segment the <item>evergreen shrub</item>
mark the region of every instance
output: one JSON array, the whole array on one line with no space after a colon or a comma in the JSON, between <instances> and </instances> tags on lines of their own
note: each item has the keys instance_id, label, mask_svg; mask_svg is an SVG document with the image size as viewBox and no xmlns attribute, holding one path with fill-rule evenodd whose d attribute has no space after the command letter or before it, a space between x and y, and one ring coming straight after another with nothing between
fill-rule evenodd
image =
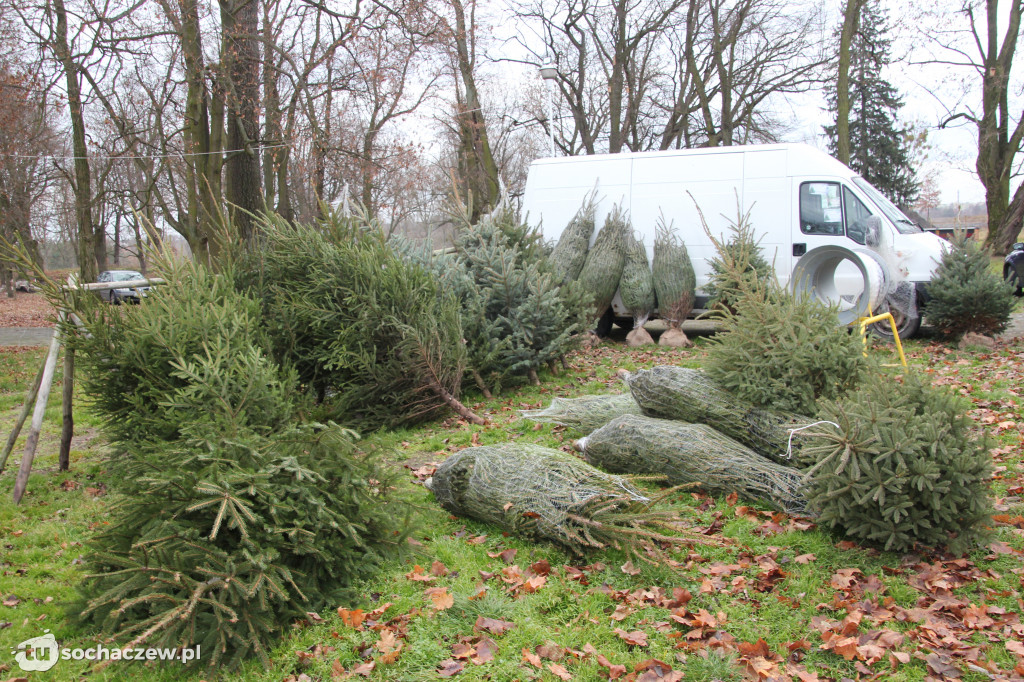
<instances>
[{"instance_id":1,"label":"evergreen shrub","mask_svg":"<svg viewBox=\"0 0 1024 682\"><path fill-rule=\"evenodd\" d=\"M729 236L714 237L700 214L704 229L716 248L716 255L710 261L711 271L708 282L704 288L709 297L707 309L732 310L737 299L747 292L768 286L775 281L774 267L764 256L750 218L750 212L744 213L738 209L737 220L729 222Z\"/></svg>"},{"instance_id":2,"label":"evergreen shrub","mask_svg":"<svg viewBox=\"0 0 1024 682\"><path fill-rule=\"evenodd\" d=\"M436 257L431 266L444 291L453 293L458 302L466 348L469 374L487 397L518 377L527 376L536 383L538 370L546 364L552 364L574 348L577 342L576 334L585 329L590 301L579 283L572 281L560 283L545 250L539 233L517 219L512 210L501 209L473 224L465 220L457 237L454 252Z\"/></svg>"},{"instance_id":3,"label":"evergreen shrub","mask_svg":"<svg viewBox=\"0 0 1024 682\"><path fill-rule=\"evenodd\" d=\"M396 252L376 224L358 216L348 217L333 213L317 225L294 225L274 216L264 219L256 245L236 257L237 285L260 302L275 359L297 371L301 387L316 399L316 417L366 429L407 424L432 418L450 409L478 423L484 423L457 400L467 357L456 299L440 289L436 278L420 265Z\"/></svg>"},{"instance_id":4,"label":"evergreen shrub","mask_svg":"<svg viewBox=\"0 0 1024 682\"><path fill-rule=\"evenodd\" d=\"M989 256L974 242L962 234L953 237L951 248L946 250L928 287L929 298L923 312L929 323L943 334L956 339L969 332L990 335L998 334L1007 327L1014 304L1013 286L989 269Z\"/></svg>"},{"instance_id":5,"label":"evergreen shrub","mask_svg":"<svg viewBox=\"0 0 1024 682\"><path fill-rule=\"evenodd\" d=\"M389 493L393 476L355 448L355 435L334 425L295 424L301 405L294 371L285 371L268 355L259 304L235 288L231 275L216 275L198 265L186 265L166 274L170 284L153 289L140 306L113 307L83 295L73 306L85 328L67 327L68 343L77 353L83 386L116 452L120 498L110 510L109 522L91 540L75 616L108 634L119 646L202 646L202 666L232 666L254 654L268 664L267 650L292 622L335 601L348 585L402 546L402 514Z\"/></svg>"},{"instance_id":6,"label":"evergreen shrub","mask_svg":"<svg viewBox=\"0 0 1024 682\"><path fill-rule=\"evenodd\" d=\"M836 399L857 384L866 366L861 339L839 323L836 309L827 307L807 296L797 296L774 287L761 287L734 299L734 310L721 311L719 331L712 340L704 368L712 380L741 399L772 410L813 415L816 401L821 398Z\"/></svg>"},{"instance_id":7,"label":"evergreen shrub","mask_svg":"<svg viewBox=\"0 0 1024 682\"><path fill-rule=\"evenodd\" d=\"M810 464L807 492L811 511L817 511L819 524L891 551L908 551L920 546L944 546L959 554L980 540L991 512L988 492L991 464L987 441L974 433L963 400L910 375L899 379L878 370L841 400L825 400L819 405L818 418L838 423L839 429L824 424L806 432L799 457Z\"/></svg>"}]
</instances>

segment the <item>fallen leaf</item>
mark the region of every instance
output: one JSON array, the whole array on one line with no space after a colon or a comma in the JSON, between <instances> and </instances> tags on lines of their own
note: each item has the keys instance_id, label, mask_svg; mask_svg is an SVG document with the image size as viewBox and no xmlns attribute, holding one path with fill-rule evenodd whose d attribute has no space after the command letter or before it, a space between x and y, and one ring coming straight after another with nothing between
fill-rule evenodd
<instances>
[{"instance_id":1,"label":"fallen leaf","mask_svg":"<svg viewBox=\"0 0 1024 682\"><path fill-rule=\"evenodd\" d=\"M511 564L517 553L517 549L513 548L511 548L498 552L488 552L487 555L491 558L500 558L505 564Z\"/></svg>"},{"instance_id":2,"label":"fallen leaf","mask_svg":"<svg viewBox=\"0 0 1024 682\"><path fill-rule=\"evenodd\" d=\"M619 568L624 573L628 575L634 576L640 574L640 570L634 567L631 560L626 560L628 561Z\"/></svg>"},{"instance_id":3,"label":"fallen leaf","mask_svg":"<svg viewBox=\"0 0 1024 682\"><path fill-rule=\"evenodd\" d=\"M494 635L498 636L502 635L509 630L515 627L515 623L498 619L487 618L482 616L477 618L473 628L474 632L488 632Z\"/></svg>"},{"instance_id":4,"label":"fallen leaf","mask_svg":"<svg viewBox=\"0 0 1024 682\"><path fill-rule=\"evenodd\" d=\"M442 611L452 607L454 603L453 597L448 591L447 587L437 587L425 589L424 594L430 598L434 609L438 611Z\"/></svg>"},{"instance_id":5,"label":"fallen leaf","mask_svg":"<svg viewBox=\"0 0 1024 682\"><path fill-rule=\"evenodd\" d=\"M550 661L547 665L552 674L565 681L571 680L572 677L568 670L559 664Z\"/></svg>"},{"instance_id":6,"label":"fallen leaf","mask_svg":"<svg viewBox=\"0 0 1024 682\"><path fill-rule=\"evenodd\" d=\"M543 666L541 658L524 647L521 652L522 654L522 659L537 668L542 670Z\"/></svg>"},{"instance_id":7,"label":"fallen leaf","mask_svg":"<svg viewBox=\"0 0 1024 682\"><path fill-rule=\"evenodd\" d=\"M1024 656L1024 643L1017 641L1007 641L1005 645L1007 650L1019 656Z\"/></svg>"},{"instance_id":8,"label":"fallen leaf","mask_svg":"<svg viewBox=\"0 0 1024 682\"><path fill-rule=\"evenodd\" d=\"M337 611L339 616L344 624L355 629L359 629L366 617L366 615L362 609L348 610L343 607L339 607Z\"/></svg>"},{"instance_id":9,"label":"fallen leaf","mask_svg":"<svg viewBox=\"0 0 1024 682\"><path fill-rule=\"evenodd\" d=\"M489 662L493 660L498 650L498 646L489 636L483 635L478 638L475 646L476 650L476 655L471 659L474 664L479 665Z\"/></svg>"},{"instance_id":10,"label":"fallen leaf","mask_svg":"<svg viewBox=\"0 0 1024 682\"><path fill-rule=\"evenodd\" d=\"M371 673L374 669L376 665L375 661L372 660L365 663L359 665L354 668L351 673L366 677L369 677Z\"/></svg>"},{"instance_id":11,"label":"fallen leaf","mask_svg":"<svg viewBox=\"0 0 1024 682\"><path fill-rule=\"evenodd\" d=\"M598 655L596 659L599 666L608 669L609 680L615 680L617 679L626 673L626 667L623 665L619 665L610 663L607 658L602 655Z\"/></svg>"},{"instance_id":12,"label":"fallen leaf","mask_svg":"<svg viewBox=\"0 0 1024 682\"><path fill-rule=\"evenodd\" d=\"M413 581L426 582L434 582L436 578L433 576L427 573L423 567L417 564L413 568L409 573L405 574L405 578Z\"/></svg>"},{"instance_id":13,"label":"fallen leaf","mask_svg":"<svg viewBox=\"0 0 1024 682\"><path fill-rule=\"evenodd\" d=\"M452 659L447 659L441 662L437 670L439 677L448 678L458 674L463 670L465 665L463 662Z\"/></svg>"},{"instance_id":14,"label":"fallen leaf","mask_svg":"<svg viewBox=\"0 0 1024 682\"><path fill-rule=\"evenodd\" d=\"M794 561L799 564L806 564L816 560L816 555L812 553L807 553L798 556L794 558Z\"/></svg>"},{"instance_id":15,"label":"fallen leaf","mask_svg":"<svg viewBox=\"0 0 1024 682\"><path fill-rule=\"evenodd\" d=\"M432 564L430 571L431 574L438 577L442 577L447 576L449 572L446 566L442 562L435 560Z\"/></svg>"},{"instance_id":16,"label":"fallen leaf","mask_svg":"<svg viewBox=\"0 0 1024 682\"><path fill-rule=\"evenodd\" d=\"M645 632L641 631L627 632L620 628L615 628L613 631L617 636L628 644L632 646L644 647L648 646L647 635Z\"/></svg>"}]
</instances>

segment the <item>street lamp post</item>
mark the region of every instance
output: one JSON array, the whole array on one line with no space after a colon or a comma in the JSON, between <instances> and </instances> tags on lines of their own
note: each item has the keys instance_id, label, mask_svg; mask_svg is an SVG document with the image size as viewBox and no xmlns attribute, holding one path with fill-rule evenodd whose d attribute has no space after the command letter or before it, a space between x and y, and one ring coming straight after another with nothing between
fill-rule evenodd
<instances>
[{"instance_id":1,"label":"street lamp post","mask_svg":"<svg viewBox=\"0 0 1024 682\"><path fill-rule=\"evenodd\" d=\"M549 136L550 154L551 158L555 156L555 151L553 121L553 106L550 85L545 84L547 100ZM553 58L548 56L539 70L541 77L546 81L555 80L558 76L557 66Z\"/></svg>"}]
</instances>

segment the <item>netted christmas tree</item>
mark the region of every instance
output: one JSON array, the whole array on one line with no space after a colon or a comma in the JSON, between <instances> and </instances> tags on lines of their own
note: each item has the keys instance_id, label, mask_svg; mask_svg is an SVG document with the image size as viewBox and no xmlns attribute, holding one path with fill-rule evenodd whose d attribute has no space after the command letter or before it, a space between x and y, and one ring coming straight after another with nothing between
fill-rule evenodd
<instances>
[{"instance_id":1,"label":"netted christmas tree","mask_svg":"<svg viewBox=\"0 0 1024 682\"><path fill-rule=\"evenodd\" d=\"M989 257L978 245L963 234L954 236L951 247L945 251L928 288L930 298L925 305L924 314L928 322L945 335L958 338L969 332L990 335L996 334L1006 329L1014 305L1013 286L991 271Z\"/></svg>"},{"instance_id":2,"label":"netted christmas tree","mask_svg":"<svg viewBox=\"0 0 1024 682\"><path fill-rule=\"evenodd\" d=\"M591 193L584 199L584 203L562 233L550 256L551 267L557 282L564 283L575 281L578 277L584 266L595 226L595 214L596 208L595 193Z\"/></svg>"},{"instance_id":3,"label":"netted christmas tree","mask_svg":"<svg viewBox=\"0 0 1024 682\"><path fill-rule=\"evenodd\" d=\"M236 289L230 273L217 275L196 264L164 268L168 284L152 290L143 305L115 309L91 296L78 296L71 307L84 326L69 325L63 330L79 361L79 377L116 455L118 501L88 545L85 561L87 573L72 613L121 647L202 647L201 665L220 671L254 655L269 665L268 651L292 624L344 596L350 584L402 549L407 516L391 497L394 474L355 448L355 434L332 424L298 424L296 417L305 407L294 372L285 370L269 355L259 303Z\"/></svg>"},{"instance_id":4,"label":"netted christmas tree","mask_svg":"<svg viewBox=\"0 0 1024 682\"><path fill-rule=\"evenodd\" d=\"M578 280L584 291L592 297L593 303L591 319L599 319L609 307L618 288L626 259L626 242L629 232L629 221L624 212L617 205L612 207L588 254L587 258Z\"/></svg>"},{"instance_id":5,"label":"netted christmas tree","mask_svg":"<svg viewBox=\"0 0 1024 682\"><path fill-rule=\"evenodd\" d=\"M484 423L458 400L466 359L458 302L442 289L432 273L394 252L377 224L362 217L332 213L317 225L294 225L275 217L265 219L253 247L239 255L235 264L238 286L259 300L276 359L297 370L301 385L316 397L318 418L371 429L423 421L451 410L473 423Z\"/></svg>"},{"instance_id":6,"label":"netted christmas tree","mask_svg":"<svg viewBox=\"0 0 1024 682\"><path fill-rule=\"evenodd\" d=\"M733 310L721 310L719 331L712 340L705 367L708 377L721 387L741 399L771 410L813 415L818 398L836 399L857 384L863 372L866 360L860 338L839 322L836 311L807 296L791 294L771 283L745 292L733 300Z\"/></svg>"},{"instance_id":7,"label":"netted christmas tree","mask_svg":"<svg viewBox=\"0 0 1024 682\"><path fill-rule=\"evenodd\" d=\"M705 424L751 448L756 452L782 464L792 464L790 446L793 431L807 426L815 420L792 413L777 411L757 406L736 396L717 384L702 370L670 366L656 366L652 368L623 374L623 378L644 415L689 423Z\"/></svg>"},{"instance_id":8,"label":"netted christmas tree","mask_svg":"<svg viewBox=\"0 0 1024 682\"><path fill-rule=\"evenodd\" d=\"M554 398L546 409L521 410L520 414L525 418L542 423L551 423L565 426L569 431L582 436L603 426L617 417L628 414L641 414L640 408L630 393L614 395L601 395L585 396L572 399Z\"/></svg>"},{"instance_id":9,"label":"netted christmas tree","mask_svg":"<svg viewBox=\"0 0 1024 682\"><path fill-rule=\"evenodd\" d=\"M633 316L635 328L640 328L646 323L655 307L655 286L651 268L648 261L646 246L630 230L626 236L626 257L619 288L623 303Z\"/></svg>"},{"instance_id":10,"label":"netted christmas tree","mask_svg":"<svg viewBox=\"0 0 1024 682\"><path fill-rule=\"evenodd\" d=\"M696 484L711 494L726 495L735 492L745 499L761 501L788 513L798 514L805 512L806 500L800 492L803 476L799 470L773 462L704 424L689 424L627 413L614 419L576 443L588 462L610 473L666 476L666 482L673 485Z\"/></svg>"},{"instance_id":11,"label":"netted christmas tree","mask_svg":"<svg viewBox=\"0 0 1024 682\"><path fill-rule=\"evenodd\" d=\"M982 538L991 513L988 491L992 462L985 439L974 431L963 401L943 388L936 388L911 375L896 377L881 371L871 373L860 388L838 401L823 401L818 410L819 417L839 425L820 424L801 433L800 461L811 465L807 493L811 510L817 511L820 524L891 551L909 551L920 545L946 547L959 554Z\"/></svg>"},{"instance_id":12,"label":"netted christmas tree","mask_svg":"<svg viewBox=\"0 0 1024 682\"><path fill-rule=\"evenodd\" d=\"M670 511L651 508L667 496L648 498L627 478L602 472L583 461L561 451L525 443L509 443L500 445L469 448L448 457L427 483L439 504L450 513L485 521L526 539L555 542L577 555L610 547L643 556L651 554L661 559L661 544L722 544L698 531L680 528L680 517Z\"/></svg>"},{"instance_id":13,"label":"netted christmas tree","mask_svg":"<svg viewBox=\"0 0 1024 682\"><path fill-rule=\"evenodd\" d=\"M454 252L437 257L431 266L446 292L451 292L459 303L468 358L467 370L486 397L518 378L524 377L539 384L538 371L545 366L554 367L577 343L576 334L586 328L589 298L577 282L558 283L543 249L539 233L519 221L510 209L505 208L483 217L476 225L464 220L457 237Z\"/></svg>"},{"instance_id":14,"label":"netted christmas tree","mask_svg":"<svg viewBox=\"0 0 1024 682\"><path fill-rule=\"evenodd\" d=\"M685 245L678 237L678 231L661 216L656 226L656 235L652 268L653 278L660 317L668 322L673 328L679 328L694 307L695 299L696 279L692 263Z\"/></svg>"}]
</instances>

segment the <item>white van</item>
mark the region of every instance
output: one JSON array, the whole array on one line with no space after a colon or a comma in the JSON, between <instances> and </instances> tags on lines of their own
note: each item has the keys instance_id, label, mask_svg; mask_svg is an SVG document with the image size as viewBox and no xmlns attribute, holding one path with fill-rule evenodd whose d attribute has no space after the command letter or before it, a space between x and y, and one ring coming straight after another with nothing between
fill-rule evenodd
<instances>
[{"instance_id":1,"label":"white van","mask_svg":"<svg viewBox=\"0 0 1024 682\"><path fill-rule=\"evenodd\" d=\"M700 224L698 205L713 235L728 235L729 222L737 219L737 201L742 212L750 211L752 225L768 260L773 261L780 282L787 285L801 258L823 246L839 246L862 253L873 249L888 282L909 282L912 296L920 300L942 253L944 240L918 228L877 190L841 162L805 144L777 144L538 159L530 165L522 212L529 224L540 226L545 239L556 241L590 192L597 188L596 234L615 203L628 211L634 231L642 238L652 259L656 225L661 214L677 228L688 249L697 278L697 307L702 309L708 300L702 289L708 280L714 247ZM900 335L912 336L921 322L916 314L897 316ZM835 272L836 282L852 277L864 287L865 283L848 263L845 274L842 266ZM630 315L617 295L612 307L616 318L626 318Z\"/></svg>"}]
</instances>

